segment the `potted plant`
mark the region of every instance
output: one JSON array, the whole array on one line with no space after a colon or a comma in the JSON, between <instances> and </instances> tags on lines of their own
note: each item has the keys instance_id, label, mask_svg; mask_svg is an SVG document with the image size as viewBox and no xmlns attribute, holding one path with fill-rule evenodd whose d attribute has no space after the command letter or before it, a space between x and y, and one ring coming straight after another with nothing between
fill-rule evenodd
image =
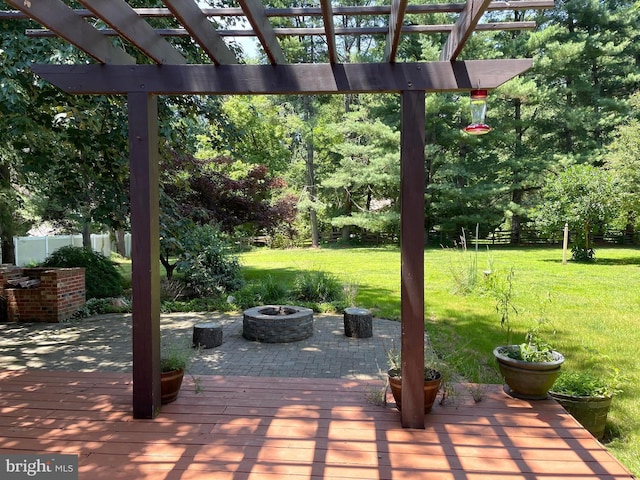
<instances>
[{"instance_id":1,"label":"potted plant","mask_svg":"<svg viewBox=\"0 0 640 480\"><path fill-rule=\"evenodd\" d=\"M511 333L510 316L513 312L516 316L519 312L512 302L514 272L512 268L504 279L500 279L495 275L491 275L488 280L490 291L496 299L496 310L501 319L501 326L507 330L507 344L494 348L493 353L507 387L506 392L514 397L531 400L547 399L549 390L560 373L561 366L564 361L564 356L552 348L542 337L540 331L542 326L548 323L543 312L537 320L535 326L527 332L523 344L511 344ZM547 297L547 304L551 300ZM543 310L546 303L542 303Z\"/></svg>"},{"instance_id":2,"label":"potted plant","mask_svg":"<svg viewBox=\"0 0 640 480\"><path fill-rule=\"evenodd\" d=\"M191 362L193 357L193 349L191 345L185 342L172 341L163 343L161 355L161 404L167 404L176 400L183 381L184 374Z\"/></svg>"},{"instance_id":3,"label":"potted plant","mask_svg":"<svg viewBox=\"0 0 640 480\"><path fill-rule=\"evenodd\" d=\"M560 373L561 366L564 361L564 356L556 351L539 337L530 331L527 335L525 343L517 345L505 345L494 348L493 353L497 361L501 373L508 388L506 392L517 398L534 400L547 398L549 390Z\"/></svg>"},{"instance_id":4,"label":"potted plant","mask_svg":"<svg viewBox=\"0 0 640 480\"><path fill-rule=\"evenodd\" d=\"M429 413L431 410L436 398L442 382L443 376L441 372L441 362L430 348L426 348L424 356L424 383L423 387L424 393L424 413ZM389 369L387 373L388 375L388 383L391 389L396 404L396 408L400 411L402 407L402 389L401 366L401 360L400 351L393 346L386 351Z\"/></svg>"},{"instance_id":5,"label":"potted plant","mask_svg":"<svg viewBox=\"0 0 640 480\"><path fill-rule=\"evenodd\" d=\"M584 427L599 441L603 437L607 418L613 396L621 391L619 387L620 382L617 371L608 375L599 375L592 370L585 371L563 371L553 385L549 393L560 404Z\"/></svg>"}]
</instances>

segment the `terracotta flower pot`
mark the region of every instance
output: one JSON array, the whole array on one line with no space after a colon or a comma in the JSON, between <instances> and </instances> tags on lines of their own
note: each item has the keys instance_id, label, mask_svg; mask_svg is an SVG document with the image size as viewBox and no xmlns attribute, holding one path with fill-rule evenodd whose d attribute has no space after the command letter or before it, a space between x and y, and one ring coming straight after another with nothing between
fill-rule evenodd
<instances>
[{"instance_id":1,"label":"terracotta flower pot","mask_svg":"<svg viewBox=\"0 0 640 480\"><path fill-rule=\"evenodd\" d=\"M430 412L434 403L441 384L441 374L437 372L437 378L433 380L425 380L423 388L424 392L424 412L425 414ZM402 400L401 378L396 370L389 370L388 375L390 387L396 404L396 408L401 412Z\"/></svg>"},{"instance_id":2,"label":"terracotta flower pot","mask_svg":"<svg viewBox=\"0 0 640 480\"><path fill-rule=\"evenodd\" d=\"M161 373L161 404L169 404L177 399L184 375L184 370L180 369Z\"/></svg>"}]
</instances>

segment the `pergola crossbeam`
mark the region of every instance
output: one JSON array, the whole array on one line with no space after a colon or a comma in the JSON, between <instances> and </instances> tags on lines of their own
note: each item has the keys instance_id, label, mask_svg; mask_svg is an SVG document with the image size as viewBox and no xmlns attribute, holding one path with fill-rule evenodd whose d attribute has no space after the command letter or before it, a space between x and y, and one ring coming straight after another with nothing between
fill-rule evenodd
<instances>
[{"instance_id":1,"label":"pergola crossbeam","mask_svg":"<svg viewBox=\"0 0 640 480\"><path fill-rule=\"evenodd\" d=\"M531 30L536 28L536 23L532 21L521 21L519 22L496 22L477 25L476 31L498 31ZM327 35L327 28L315 27L282 27L273 29L277 37L296 36L309 36L313 35L322 36ZM351 36L374 35L385 35L389 30L385 27L336 27L333 31L334 36L347 35ZM422 34L445 33L451 32L454 26L453 24L444 24L440 25L403 25L401 34ZM169 37L189 37L194 35L182 27L177 29L154 29L157 35ZM255 33L251 30L220 30L216 32L220 37L254 37ZM56 36L55 32L45 29L26 29L25 34L30 37L49 37ZM112 29L99 30L104 36L118 36L118 32ZM333 48L335 56L335 39L333 39ZM226 63L236 63L235 57L233 62Z\"/></svg>"},{"instance_id":2,"label":"pergola crossbeam","mask_svg":"<svg viewBox=\"0 0 640 480\"><path fill-rule=\"evenodd\" d=\"M492 1L486 11L498 11L507 10L511 11L547 9L554 7L554 0L519 0L511 2L503 1ZM362 6L332 6L333 15L344 16L390 15L391 5L364 5ZM443 3L437 4L407 5L406 14L460 13L464 10L465 3ZM314 7L289 7L287 8L264 8L264 14L269 17L323 16L322 8ZM244 15L243 9L236 7L200 7L203 14L208 17L225 17L232 16L236 17ZM134 8L135 13L144 18L161 18L174 16L169 8ZM0 19L18 19L31 18L26 14L20 11L1 11ZM74 9L74 14L83 17L94 17L93 13L87 9Z\"/></svg>"},{"instance_id":3,"label":"pergola crossbeam","mask_svg":"<svg viewBox=\"0 0 640 480\"><path fill-rule=\"evenodd\" d=\"M150 25L143 19L123 0L111 0L107 2L103 0L78 0L82 4L136 47L155 62L159 64L181 64L186 63L186 59L170 44L163 38L155 33Z\"/></svg>"},{"instance_id":4,"label":"pergola crossbeam","mask_svg":"<svg viewBox=\"0 0 640 480\"><path fill-rule=\"evenodd\" d=\"M68 93L79 94L123 94L131 92L143 92L160 95L233 94L322 94L345 93L397 93L409 90L432 92L455 91L468 91L481 83L484 88L494 88L532 67L532 59L505 59L501 60L479 60L452 62L400 63L394 64L358 64L232 65L146 65L101 67L93 65L33 65L32 69L40 76Z\"/></svg>"}]
</instances>

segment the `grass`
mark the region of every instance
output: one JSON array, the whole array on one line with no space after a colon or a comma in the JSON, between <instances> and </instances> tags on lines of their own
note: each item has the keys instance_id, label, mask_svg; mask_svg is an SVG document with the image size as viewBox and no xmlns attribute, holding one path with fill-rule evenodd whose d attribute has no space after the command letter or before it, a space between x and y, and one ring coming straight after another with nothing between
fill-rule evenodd
<instances>
[{"instance_id":1,"label":"grass","mask_svg":"<svg viewBox=\"0 0 640 480\"><path fill-rule=\"evenodd\" d=\"M494 300L482 290L482 271L490 268L494 275L504 275L511 268L515 270L513 302L519 311L512 319L514 339L518 340L540 315L546 298L552 298L545 312L551 323L547 328L548 340L568 358L563 368L582 370L601 362L605 368L618 368L625 377L624 392L615 398L610 416L608 449L636 475L640 475L640 357L636 354L640 343L640 249L598 248L596 264L561 264L561 250L548 248L502 248L473 252L439 249L425 250L425 327L437 348L465 353L455 357L464 359L458 366L468 376L479 381L494 379L495 365L491 352L496 345L505 343L505 331L501 329ZM297 273L310 270L322 271L335 275L343 281L358 285L356 305L372 309L378 317L400 319L400 251L393 247L379 248L342 248L283 250L254 250L240 256L246 280L259 281L269 275L291 285ZM464 296L453 293L459 287L454 280L454 273L464 269L477 260L480 287Z\"/></svg>"}]
</instances>

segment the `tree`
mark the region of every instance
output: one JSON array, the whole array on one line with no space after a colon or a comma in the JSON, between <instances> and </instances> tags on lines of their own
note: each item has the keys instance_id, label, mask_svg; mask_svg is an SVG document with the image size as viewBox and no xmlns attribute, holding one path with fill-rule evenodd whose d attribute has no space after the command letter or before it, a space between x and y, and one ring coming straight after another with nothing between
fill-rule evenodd
<instances>
[{"instance_id":1,"label":"tree","mask_svg":"<svg viewBox=\"0 0 640 480\"><path fill-rule=\"evenodd\" d=\"M621 122L628 108L626 100L640 85L637 71L639 48L636 38L640 20L630 0L610 0L601 2L593 0L560 0L554 9L545 14L541 30L530 37L529 47L538 54L533 71L542 96L544 110L540 111L537 121L540 137L558 153L575 156L579 162L594 158L609 141L614 128Z\"/></svg>"},{"instance_id":2,"label":"tree","mask_svg":"<svg viewBox=\"0 0 640 480\"><path fill-rule=\"evenodd\" d=\"M338 227L349 225L358 227L366 231L375 232L394 231L399 219L399 181L400 177L399 160L399 134L380 121L371 118L367 108L358 106L353 110L345 114L342 122L328 126L330 130L335 131L341 141L332 146L330 152L334 157L336 162L335 169L322 180L321 185L323 190L334 195L337 200L344 199L339 211L335 212L331 221L332 225Z\"/></svg>"},{"instance_id":3,"label":"tree","mask_svg":"<svg viewBox=\"0 0 640 480\"><path fill-rule=\"evenodd\" d=\"M13 236L23 234L29 229L28 216L24 210L30 196L26 187L27 177L25 170L25 161L32 157L46 158L44 152L48 151L52 135L36 121L41 107L41 99L51 94L52 88L40 81L29 71L28 64L30 59L44 58L42 54L46 40L28 41L22 33L30 24L25 21L0 21L0 238L2 249L2 263L15 263L15 254Z\"/></svg>"},{"instance_id":4,"label":"tree","mask_svg":"<svg viewBox=\"0 0 640 480\"><path fill-rule=\"evenodd\" d=\"M595 229L604 229L609 221L615 216L617 209L617 188L610 172L587 164L571 166L557 174L549 177L542 191L542 198L543 202L537 210L537 222L539 227L553 237L561 231L565 223L569 225L569 230L573 236L573 256L575 260L589 260L593 258L592 235Z\"/></svg>"},{"instance_id":5,"label":"tree","mask_svg":"<svg viewBox=\"0 0 640 480\"><path fill-rule=\"evenodd\" d=\"M177 264L170 264L172 258L180 257L189 247L189 232L197 225L216 225L225 234L250 236L273 230L283 223L292 222L295 217L295 197L285 193L286 184L282 178L271 175L264 165L250 165L225 157L210 159L197 159L190 155L168 150L163 157L161 184L161 212L160 223L161 237L160 242L161 260L169 279Z\"/></svg>"},{"instance_id":6,"label":"tree","mask_svg":"<svg viewBox=\"0 0 640 480\"><path fill-rule=\"evenodd\" d=\"M291 160L292 128L289 122L296 119L287 102L276 104L267 96L233 96L225 99L220 108L221 116L212 123L207 134L200 136L200 148L196 155L199 158L229 157L254 165L263 165L276 174L286 171Z\"/></svg>"},{"instance_id":7,"label":"tree","mask_svg":"<svg viewBox=\"0 0 640 480\"><path fill-rule=\"evenodd\" d=\"M612 173L620 189L620 213L626 233L631 235L635 232L640 215L640 121L636 118L632 118L628 122L617 127L613 140L608 147L605 157L605 165ZM640 106L640 93L634 96L632 102L636 107Z\"/></svg>"}]
</instances>

